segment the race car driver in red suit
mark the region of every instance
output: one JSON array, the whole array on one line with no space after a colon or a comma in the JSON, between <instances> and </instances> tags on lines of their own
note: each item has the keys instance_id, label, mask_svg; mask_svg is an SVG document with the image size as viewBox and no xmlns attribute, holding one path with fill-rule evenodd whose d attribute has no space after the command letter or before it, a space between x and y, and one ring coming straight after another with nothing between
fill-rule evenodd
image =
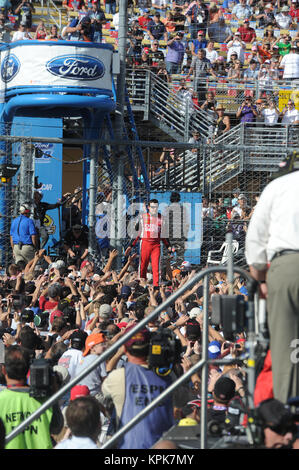
<instances>
[{"instance_id":1,"label":"race car driver in red suit","mask_svg":"<svg viewBox=\"0 0 299 470\"><path fill-rule=\"evenodd\" d=\"M154 286L159 286L160 276L161 241L162 241L170 253L172 250L168 238L161 237L164 234L168 234L168 233L163 216L158 211L159 204L157 199L152 199L149 201L148 212L142 213L136 227L138 233L137 237L126 250L125 255L127 256L131 250L132 247L135 246L140 238L139 277L142 279L147 279L147 270L150 260L152 265L153 283Z\"/></svg>"}]
</instances>

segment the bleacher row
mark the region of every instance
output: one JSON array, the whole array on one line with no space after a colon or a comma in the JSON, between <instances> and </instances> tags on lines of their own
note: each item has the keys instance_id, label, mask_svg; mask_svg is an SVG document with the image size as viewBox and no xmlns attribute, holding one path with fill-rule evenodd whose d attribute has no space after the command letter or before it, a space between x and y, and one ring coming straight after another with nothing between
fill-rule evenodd
<instances>
[{"instance_id":1,"label":"bleacher row","mask_svg":"<svg viewBox=\"0 0 299 470\"><path fill-rule=\"evenodd\" d=\"M40 21L48 21L50 27L51 23L61 24L61 28L67 25L70 19L80 16L84 12L73 11L69 11L59 2L54 1L56 8L47 8L40 6L35 6L35 12L33 16L33 32ZM113 44L117 50L118 44L118 33L117 29L113 23L113 15L105 13L107 22L103 27L103 42ZM236 21L231 19L231 13L224 13L225 22L231 29L232 33L236 32L239 26L243 24L243 21ZM261 43L264 37L265 29L257 27L257 21L251 21L249 26L255 29L256 35L256 40L257 44ZM289 29L291 30L274 29L273 32L276 38L287 33L293 39L296 35L298 31ZM225 56L227 51L227 44L214 43L214 47L219 55ZM251 51L251 44L246 44L245 62ZM133 8L135 18L142 15L142 11L137 8ZM159 43L161 49L166 49L167 45L166 41L160 40ZM186 26L185 29L185 39L188 43L191 39ZM142 44L145 47L150 45L151 41L147 39L143 39ZM11 14L11 21L15 22L16 17ZM46 13L50 11L50 18ZM60 11L60 19L58 13L58 8ZM104 10L103 0L101 2L103 8ZM155 9L150 12L154 13Z\"/></svg>"}]
</instances>

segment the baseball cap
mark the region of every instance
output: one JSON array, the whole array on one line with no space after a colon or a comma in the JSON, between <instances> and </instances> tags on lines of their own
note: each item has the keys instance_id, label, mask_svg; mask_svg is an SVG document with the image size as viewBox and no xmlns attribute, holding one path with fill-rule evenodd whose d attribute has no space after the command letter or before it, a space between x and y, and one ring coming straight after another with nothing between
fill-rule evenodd
<instances>
[{"instance_id":1,"label":"baseball cap","mask_svg":"<svg viewBox=\"0 0 299 470\"><path fill-rule=\"evenodd\" d=\"M233 398L235 394L235 383L232 379L225 377L220 377L216 382L214 388L214 393L216 397L222 400L227 401Z\"/></svg>"},{"instance_id":2,"label":"baseball cap","mask_svg":"<svg viewBox=\"0 0 299 470\"><path fill-rule=\"evenodd\" d=\"M194 318L187 321L186 328L186 338L191 341L196 341L201 339L201 328L199 323L198 323Z\"/></svg>"},{"instance_id":3,"label":"baseball cap","mask_svg":"<svg viewBox=\"0 0 299 470\"><path fill-rule=\"evenodd\" d=\"M183 261L180 267L180 269L184 270L188 270L191 269L191 263L188 261Z\"/></svg>"},{"instance_id":4,"label":"baseball cap","mask_svg":"<svg viewBox=\"0 0 299 470\"><path fill-rule=\"evenodd\" d=\"M55 310L51 312L50 317L50 322L52 325L54 318L62 318L63 316L63 312L59 310Z\"/></svg>"},{"instance_id":5,"label":"baseball cap","mask_svg":"<svg viewBox=\"0 0 299 470\"><path fill-rule=\"evenodd\" d=\"M85 260L81 263L80 268L80 270L84 268L85 267L91 263L87 260Z\"/></svg>"},{"instance_id":6,"label":"baseball cap","mask_svg":"<svg viewBox=\"0 0 299 470\"><path fill-rule=\"evenodd\" d=\"M123 321L122 321L119 323L115 325L119 327L117 328L123 329L121 328L126 328L127 326L127 322Z\"/></svg>"},{"instance_id":7,"label":"baseball cap","mask_svg":"<svg viewBox=\"0 0 299 470\"><path fill-rule=\"evenodd\" d=\"M247 199L245 195L244 194L240 194L238 197L238 199Z\"/></svg>"},{"instance_id":8,"label":"baseball cap","mask_svg":"<svg viewBox=\"0 0 299 470\"><path fill-rule=\"evenodd\" d=\"M128 296L130 296L132 291L131 292L131 287L127 285L124 285L121 289L121 295Z\"/></svg>"},{"instance_id":9,"label":"baseball cap","mask_svg":"<svg viewBox=\"0 0 299 470\"><path fill-rule=\"evenodd\" d=\"M70 395L70 399L71 401L83 396L87 396L90 395L90 391L88 387L85 385L74 385L76 386L72 387Z\"/></svg>"},{"instance_id":10,"label":"baseball cap","mask_svg":"<svg viewBox=\"0 0 299 470\"><path fill-rule=\"evenodd\" d=\"M249 23L249 19L245 19L244 22L245 23Z\"/></svg>"},{"instance_id":11,"label":"baseball cap","mask_svg":"<svg viewBox=\"0 0 299 470\"><path fill-rule=\"evenodd\" d=\"M125 344L126 348L131 348L136 349L141 348L150 343L150 331L146 328L144 328L133 335ZM128 328L126 331L126 334L131 329L136 326L134 324L133 326Z\"/></svg>"},{"instance_id":12,"label":"baseball cap","mask_svg":"<svg viewBox=\"0 0 299 470\"><path fill-rule=\"evenodd\" d=\"M172 272L172 276L173 278L180 274L181 273L180 269L174 269Z\"/></svg>"},{"instance_id":13,"label":"baseball cap","mask_svg":"<svg viewBox=\"0 0 299 470\"><path fill-rule=\"evenodd\" d=\"M195 307L191 309L189 313L189 317L191 318L195 318L198 315L202 313L202 311L199 307Z\"/></svg>"},{"instance_id":14,"label":"baseball cap","mask_svg":"<svg viewBox=\"0 0 299 470\"><path fill-rule=\"evenodd\" d=\"M289 11L290 10L288 6L286 5L284 5L281 10L283 12Z\"/></svg>"},{"instance_id":15,"label":"baseball cap","mask_svg":"<svg viewBox=\"0 0 299 470\"><path fill-rule=\"evenodd\" d=\"M21 313L21 320L24 321L28 323L33 322L34 318L34 313L33 311L28 309L24 309Z\"/></svg>"},{"instance_id":16,"label":"baseball cap","mask_svg":"<svg viewBox=\"0 0 299 470\"><path fill-rule=\"evenodd\" d=\"M83 356L86 356L90 351L93 346L98 344L106 342L106 336L102 333L94 333L90 335L89 335L85 343L85 349L83 353Z\"/></svg>"},{"instance_id":17,"label":"baseball cap","mask_svg":"<svg viewBox=\"0 0 299 470\"><path fill-rule=\"evenodd\" d=\"M61 380L62 384L62 386L67 384L70 380L70 375L67 368L61 365L56 365L53 367L53 371L57 373L59 376Z\"/></svg>"},{"instance_id":18,"label":"baseball cap","mask_svg":"<svg viewBox=\"0 0 299 470\"><path fill-rule=\"evenodd\" d=\"M113 309L112 308L109 304L102 304L99 309L99 316L103 318L109 318L112 313Z\"/></svg>"},{"instance_id":19,"label":"baseball cap","mask_svg":"<svg viewBox=\"0 0 299 470\"><path fill-rule=\"evenodd\" d=\"M199 29L198 34L202 34L203 36L204 32L205 31L200 30Z\"/></svg>"},{"instance_id":20,"label":"baseball cap","mask_svg":"<svg viewBox=\"0 0 299 470\"><path fill-rule=\"evenodd\" d=\"M263 103L263 100L261 99L257 99L259 100L256 100L257 105L258 104Z\"/></svg>"},{"instance_id":21,"label":"baseball cap","mask_svg":"<svg viewBox=\"0 0 299 470\"><path fill-rule=\"evenodd\" d=\"M24 204L20 206L19 212L22 214L26 213L30 213L30 210L28 206Z\"/></svg>"},{"instance_id":22,"label":"baseball cap","mask_svg":"<svg viewBox=\"0 0 299 470\"><path fill-rule=\"evenodd\" d=\"M215 340L215 341L210 342L208 348L208 355L209 359L214 359L218 358L221 353L221 346L220 342Z\"/></svg>"},{"instance_id":23,"label":"baseball cap","mask_svg":"<svg viewBox=\"0 0 299 470\"><path fill-rule=\"evenodd\" d=\"M72 346L76 345L77 344L81 350L85 344L88 334L84 331L80 329L79 329L75 331L74 331L70 337L70 339L69 337ZM82 343L82 348L80 346Z\"/></svg>"},{"instance_id":24,"label":"baseball cap","mask_svg":"<svg viewBox=\"0 0 299 470\"><path fill-rule=\"evenodd\" d=\"M236 30L235 35L240 35L241 33L237 31Z\"/></svg>"}]
</instances>

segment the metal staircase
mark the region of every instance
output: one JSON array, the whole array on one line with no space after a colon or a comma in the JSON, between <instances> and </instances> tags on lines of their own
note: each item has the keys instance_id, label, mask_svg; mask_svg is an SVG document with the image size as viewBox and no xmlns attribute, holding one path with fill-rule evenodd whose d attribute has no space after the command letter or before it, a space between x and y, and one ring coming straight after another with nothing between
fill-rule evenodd
<instances>
[{"instance_id":1,"label":"metal staircase","mask_svg":"<svg viewBox=\"0 0 299 470\"><path fill-rule=\"evenodd\" d=\"M176 164L157 176L153 176L151 180L152 187L166 187L170 189L176 189L195 191L199 190L205 193L210 193L244 171L277 171L279 162L286 157L288 146L296 146L296 129L280 126L273 128L260 125L249 127L239 124L223 135L213 140L212 145L202 145L195 154L190 150L181 153Z\"/></svg>"},{"instance_id":2,"label":"metal staircase","mask_svg":"<svg viewBox=\"0 0 299 470\"><path fill-rule=\"evenodd\" d=\"M172 89L168 85L165 81L149 70L138 68L127 70L126 84L130 101L133 111L143 112L143 120L149 121L176 141L187 141L190 137L192 130L195 129L199 131L202 139L207 139L211 133L211 130L215 124L215 119L207 112L194 105L188 100L184 100Z\"/></svg>"}]
</instances>

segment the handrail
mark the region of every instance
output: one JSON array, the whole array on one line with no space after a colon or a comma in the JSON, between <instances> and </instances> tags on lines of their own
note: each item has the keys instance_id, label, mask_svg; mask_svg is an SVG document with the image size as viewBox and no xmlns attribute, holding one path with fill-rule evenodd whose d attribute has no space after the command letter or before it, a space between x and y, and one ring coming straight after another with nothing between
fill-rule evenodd
<instances>
[{"instance_id":1,"label":"handrail","mask_svg":"<svg viewBox=\"0 0 299 470\"><path fill-rule=\"evenodd\" d=\"M47 6L48 14L52 21L54 21L54 22L59 29L59 31L61 30L62 22L62 18L61 11L57 6L53 0L47 0ZM52 8L58 12L59 19L59 23L58 24L55 18L50 12L50 8Z\"/></svg>"},{"instance_id":2,"label":"handrail","mask_svg":"<svg viewBox=\"0 0 299 470\"><path fill-rule=\"evenodd\" d=\"M181 159L161 173L156 176L152 174L151 181L153 186L160 184L165 178L173 184L182 187L200 187L204 179L208 182L211 188L223 183L223 179L227 180L237 173L242 171L247 166L259 168L267 166L272 169L278 164L281 159L285 157L287 150L291 147L295 147L298 140L298 126L279 124L275 127L267 126L263 123L252 123L248 126L243 123L237 125L224 134L214 139L210 145L201 142L197 153L202 157L192 156L190 149L181 154ZM184 160L188 160L188 166L184 165ZM205 167L205 175L202 174Z\"/></svg>"},{"instance_id":3,"label":"handrail","mask_svg":"<svg viewBox=\"0 0 299 470\"><path fill-rule=\"evenodd\" d=\"M217 268L208 268L198 273L170 296L151 313L143 319L128 332L123 335L117 342L112 345L93 362L90 366L83 370L80 374L65 385L51 397L37 410L27 418L6 437L5 442L6 444L13 439L52 405L67 392L89 374L92 370L110 357L114 353L134 335L143 328L151 321L155 318L180 296L181 294L190 289L197 283L207 275L213 272L226 272L227 268L217 266ZM237 267L234 267L234 271L242 275L247 279L249 284L248 291L250 291L250 287L253 281L250 275L245 271ZM207 309L204 312L204 328L208 328L207 319ZM249 303L250 311L253 307L250 299ZM149 411L147 406L146 411Z\"/></svg>"},{"instance_id":4,"label":"handrail","mask_svg":"<svg viewBox=\"0 0 299 470\"><path fill-rule=\"evenodd\" d=\"M109 448L113 444L124 434L142 419L155 407L160 403L181 384L182 384L196 372L201 368L206 367L205 373L207 373L207 368L209 364L215 364L214 360L208 360L208 297L209 293L208 278L209 274L216 272L228 272L230 267L218 267L216 268L208 268L198 274L178 290L176 294L185 287L189 289L200 280L204 278L204 297L203 320L203 343L202 354L203 358L196 364L192 366L190 370L185 373L150 403L136 416L128 423L116 432L110 440L103 444L102 449ZM247 272L237 267L233 267L233 271L241 274L247 279L249 286L248 314L249 324L254 318L254 310L253 295L256 287L253 279ZM207 403L207 396L206 381L203 381L201 396L202 400L201 413L201 447L203 450L206 446L206 435L207 429L205 404ZM249 381L251 388L249 395L249 408L254 409L253 399L254 386L253 379L253 371L251 371ZM160 313L171 304L173 295L172 295L161 305L157 309ZM249 354L253 359L254 351L254 347L252 339L248 337L249 349ZM226 364L233 363L234 361L219 360L216 364ZM250 327L254 326L251 323ZM249 365L252 362L248 361Z\"/></svg>"},{"instance_id":5,"label":"handrail","mask_svg":"<svg viewBox=\"0 0 299 470\"><path fill-rule=\"evenodd\" d=\"M176 139L184 138L188 140L191 130L191 126L201 131L206 138L209 133L209 127L215 123L216 119L207 112L201 109L196 104L192 104L180 98L176 92L171 87L155 74L151 71L145 68L136 68L127 70L127 87L132 106L144 108L145 116L151 115L152 118L160 121L160 126L168 129L170 133L176 133Z\"/></svg>"}]
</instances>

